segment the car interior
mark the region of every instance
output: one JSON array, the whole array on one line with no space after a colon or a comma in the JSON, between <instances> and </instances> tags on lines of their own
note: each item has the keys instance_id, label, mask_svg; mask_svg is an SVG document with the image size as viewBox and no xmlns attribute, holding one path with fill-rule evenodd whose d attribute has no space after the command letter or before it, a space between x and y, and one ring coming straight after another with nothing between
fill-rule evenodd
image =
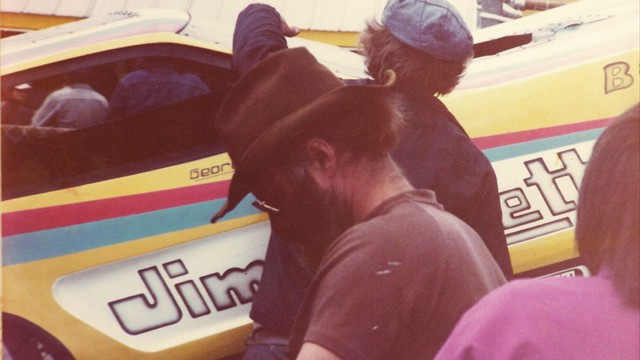
<instances>
[{"instance_id":1,"label":"car interior","mask_svg":"<svg viewBox=\"0 0 640 360\"><path fill-rule=\"evenodd\" d=\"M7 76L8 81L3 81L2 152L2 200L81 185L156 169L225 152L212 130L217 110L234 80L228 59L220 59L213 55L185 58L184 53L179 56L158 56L158 51L152 51L144 56L136 56L141 51L129 51L129 56L106 56L112 61L86 66L93 59L77 59L65 64L57 64L14 76ZM27 117L18 118L4 109L7 100L26 108L22 115L35 113L49 95L64 86L66 74L80 70L91 73L89 86L109 101L122 78L128 74L154 64L156 61L169 66L176 72L200 79L209 89L209 93L183 96L175 101L166 97L161 102L133 113L119 114L109 113L105 121L81 128L68 128L56 126L33 126ZM137 93L128 97L144 98L149 95ZM21 94L14 96L17 89Z\"/></svg>"}]
</instances>

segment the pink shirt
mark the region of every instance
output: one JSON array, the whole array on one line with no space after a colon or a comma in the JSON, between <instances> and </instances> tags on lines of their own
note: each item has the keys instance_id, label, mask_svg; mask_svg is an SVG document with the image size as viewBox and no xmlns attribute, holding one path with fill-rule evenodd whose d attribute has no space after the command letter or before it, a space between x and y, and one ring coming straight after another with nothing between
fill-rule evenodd
<instances>
[{"instance_id":1,"label":"pink shirt","mask_svg":"<svg viewBox=\"0 0 640 360\"><path fill-rule=\"evenodd\" d=\"M486 296L465 314L439 352L435 359L640 359L640 317L638 309L622 304L611 282L603 275L586 278L555 278L516 280L506 284Z\"/></svg>"}]
</instances>

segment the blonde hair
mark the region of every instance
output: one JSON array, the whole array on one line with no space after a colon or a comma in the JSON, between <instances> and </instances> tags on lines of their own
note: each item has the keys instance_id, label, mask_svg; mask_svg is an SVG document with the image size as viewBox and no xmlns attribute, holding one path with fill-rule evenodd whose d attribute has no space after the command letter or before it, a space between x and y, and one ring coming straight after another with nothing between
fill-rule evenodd
<instances>
[{"instance_id":1,"label":"blonde hair","mask_svg":"<svg viewBox=\"0 0 640 360\"><path fill-rule=\"evenodd\" d=\"M385 70L393 70L397 76L397 86L418 89L423 93L430 95L443 95L452 91L458 83L464 72L469 59L473 57L473 50L464 62L454 62L438 60L426 53L415 49L399 41L384 25L373 20L368 22L367 26L361 35L360 44L362 51L366 58L367 73L380 82L384 81Z\"/></svg>"}]
</instances>

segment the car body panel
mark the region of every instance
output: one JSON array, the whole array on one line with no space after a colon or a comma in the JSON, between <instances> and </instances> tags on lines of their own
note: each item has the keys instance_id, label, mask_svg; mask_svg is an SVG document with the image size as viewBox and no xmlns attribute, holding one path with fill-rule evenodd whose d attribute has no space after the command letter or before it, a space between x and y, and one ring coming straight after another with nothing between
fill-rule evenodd
<instances>
[{"instance_id":1,"label":"car body panel","mask_svg":"<svg viewBox=\"0 0 640 360\"><path fill-rule=\"evenodd\" d=\"M250 206L251 195L216 225L208 221L224 202L233 168L226 153L203 152L201 156L137 170L39 192L2 198L3 265L3 311L25 318L59 339L79 360L101 354L111 358L218 358L241 351L250 325L248 314L253 286L265 253L268 230L267 217ZM637 1L617 0L606 6L590 0L490 28L474 34L478 42L521 33L532 33L532 42L494 55L476 58L455 92L442 98L494 166L498 179L505 226L514 272L522 276L545 275L569 267L564 274L589 273L581 268L573 234L578 186L594 141L611 120L638 101L638 56ZM231 28L171 12L161 14L171 25L158 32L146 25L144 12L132 12L108 27L89 25L87 34L110 34L99 41L75 41L74 34L57 29L44 41L6 58L3 39L2 72L3 87L19 84L40 71L60 73L69 67L117 61L120 55L135 56L133 50L158 44L170 46L150 49L144 56L169 50L182 59L197 55L203 66L213 66L230 71ZM292 38L290 46L307 45L320 60L342 78L365 77L362 57L328 46Z\"/></svg>"},{"instance_id":2,"label":"car body panel","mask_svg":"<svg viewBox=\"0 0 640 360\"><path fill-rule=\"evenodd\" d=\"M488 41L506 35L532 34L532 42L496 55L475 59L467 75L453 93L444 99L448 106L492 163L497 174L503 210L503 217L515 274L579 257L578 251L573 240L573 229L578 187L593 144L606 125L622 112L640 101L638 84L639 62L638 3L623 1L611 2L605 7L595 1L585 1L578 4L567 6L482 30L475 34L476 42ZM517 200L511 207L506 202Z\"/></svg>"},{"instance_id":3,"label":"car body panel","mask_svg":"<svg viewBox=\"0 0 640 360\"><path fill-rule=\"evenodd\" d=\"M142 18L135 12L121 12L112 14L105 18L91 19L49 28L36 32L24 34L17 38L9 38L3 41L4 48L2 59L3 74L4 68L14 66L24 62L46 56L61 55L88 45L96 44L137 35L145 35L157 33L176 34L186 27L189 21L189 15L183 12L166 10L145 10ZM104 44L103 49L109 46Z\"/></svg>"},{"instance_id":4,"label":"car body panel","mask_svg":"<svg viewBox=\"0 0 640 360\"><path fill-rule=\"evenodd\" d=\"M225 324L219 325L219 316L182 316L179 324L181 336L175 336L176 324L134 334L127 334L127 317L121 317L122 323L113 322L116 311L107 306L95 306L117 300L112 285L133 295L147 292L136 267L149 268L157 265L162 253L184 255L177 248L200 248L208 244L214 247L226 246L239 252L238 257L248 257L248 262L238 269L244 269L264 256L268 235L267 216L250 207L250 196L220 223L213 225L208 220L223 203L233 170L227 154L220 154L168 167L68 188L6 199L2 202L3 222L4 311L31 321L55 336L78 358L92 357L96 353L107 352L115 358L138 356L159 358L217 358L241 351L249 324L248 311L250 304L245 301L217 313L213 305L208 312L226 317ZM189 26L190 37L166 32L114 36L91 44L69 41L63 36L46 44L43 50L18 52L3 63L3 80L20 84L32 69L47 67L52 72L60 72L65 66L51 67L100 54L139 47L152 43L198 49L223 55L221 66L229 66L230 47L221 45L218 41L197 39L197 29ZM333 53L340 52L344 61L334 61L334 71L344 77L363 77L361 57L321 44L310 44L317 57L333 58ZM204 275L220 274L223 281L231 268L236 268L232 251L226 249L223 254L227 262L202 260L196 263L211 269L199 271ZM19 301L26 298L38 298L45 305L34 311L32 302ZM64 50L41 55L57 43L64 44ZM246 232L252 224L259 224L260 232ZM188 264L188 271L192 275L199 267ZM97 291L85 284L103 285ZM238 238L251 246L238 246ZM202 251L193 250L186 253L202 255ZM308 45L303 39L292 42ZM124 28L136 25L126 21ZM202 297L211 287L199 292ZM199 29L211 37L212 32Z\"/></svg>"}]
</instances>

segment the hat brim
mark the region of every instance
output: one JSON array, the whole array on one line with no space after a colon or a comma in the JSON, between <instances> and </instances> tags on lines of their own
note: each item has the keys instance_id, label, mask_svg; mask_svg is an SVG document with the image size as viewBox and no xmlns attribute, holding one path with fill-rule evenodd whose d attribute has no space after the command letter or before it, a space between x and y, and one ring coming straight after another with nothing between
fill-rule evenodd
<instances>
[{"instance_id":1,"label":"hat brim","mask_svg":"<svg viewBox=\"0 0 640 360\"><path fill-rule=\"evenodd\" d=\"M301 136L312 137L315 131L339 121L347 121L355 116L361 116L364 109L369 113L375 113L388 112L389 106L387 99L391 82L384 85L361 85L345 86L332 91L319 97L314 101L277 121L260 135L247 150L239 163L235 167L235 171L230 186L227 202L212 219L213 222L235 208L242 199L250 193L249 186L251 179L259 174L260 170L269 165L269 160L290 150L295 143L295 139Z\"/></svg>"}]
</instances>

